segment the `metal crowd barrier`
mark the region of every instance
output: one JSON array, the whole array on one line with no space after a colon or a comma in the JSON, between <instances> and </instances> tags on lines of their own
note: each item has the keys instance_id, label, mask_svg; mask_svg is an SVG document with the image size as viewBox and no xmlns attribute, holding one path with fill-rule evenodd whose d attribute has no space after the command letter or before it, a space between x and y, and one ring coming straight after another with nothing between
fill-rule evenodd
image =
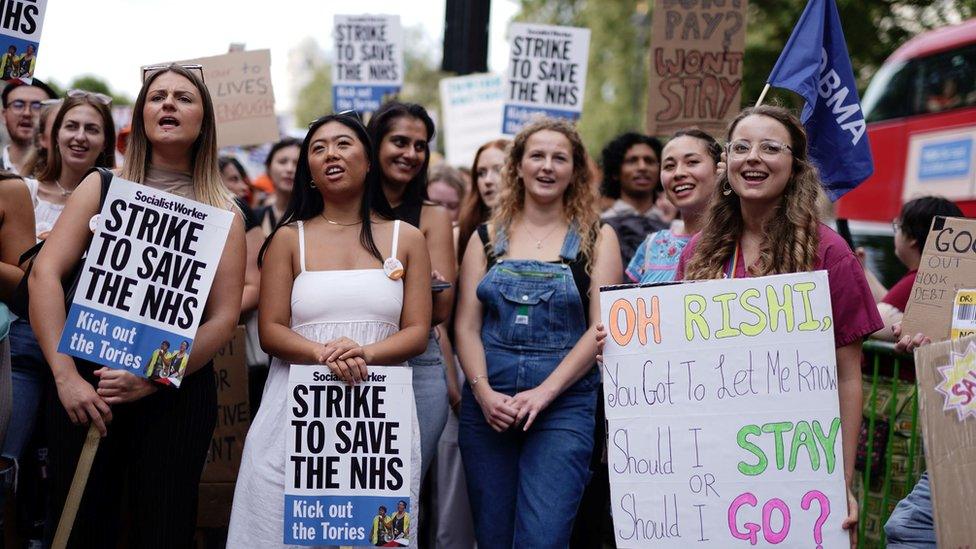
<instances>
[{"instance_id":1,"label":"metal crowd barrier","mask_svg":"<svg viewBox=\"0 0 976 549\"><path fill-rule=\"evenodd\" d=\"M909 493L924 469L921 432L918 420L918 399L912 355L896 351L892 343L869 340L863 346L865 361L862 369L864 398L864 422L860 438L856 490L860 512L858 546L862 548L885 548L883 527L898 501Z\"/></svg>"}]
</instances>

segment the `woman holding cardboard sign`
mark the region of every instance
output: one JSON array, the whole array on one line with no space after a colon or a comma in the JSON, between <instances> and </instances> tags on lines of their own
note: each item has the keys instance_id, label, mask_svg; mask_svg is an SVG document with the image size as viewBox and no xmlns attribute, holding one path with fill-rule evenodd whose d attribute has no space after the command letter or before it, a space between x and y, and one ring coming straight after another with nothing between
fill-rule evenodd
<instances>
[{"instance_id":1,"label":"woman holding cardboard sign","mask_svg":"<svg viewBox=\"0 0 976 549\"><path fill-rule=\"evenodd\" d=\"M101 178L97 172L86 177L72 195L34 265L30 278L30 308L32 325L52 371L54 384L48 406L51 489L49 527L57 524L87 430L83 426L93 422L105 438L99 447L71 536L72 547L114 547L119 530L129 532L128 547L190 547L195 526L197 489L216 420L216 391L211 358L232 336L240 311L245 256L243 222L237 215L226 241L180 389L158 389L154 383L121 370L103 368L56 352L66 316L62 279L68 277L80 260L91 238L90 220L100 211ZM221 182L216 156L216 126L213 105L201 76L190 68L171 65L144 73L144 82L133 110L132 132L122 175L126 179L221 208L231 209L232 198ZM121 489L126 485L134 523L128 529L105 523L120 515ZM150 509L167 509L165 521Z\"/></svg>"},{"instance_id":2,"label":"woman holding cardboard sign","mask_svg":"<svg viewBox=\"0 0 976 549\"><path fill-rule=\"evenodd\" d=\"M457 351L467 379L461 404L459 438L479 547L568 547L575 515L587 481L593 446L599 372L595 367L594 327L599 317L599 286L618 283L622 267L616 235L609 226L600 228L585 150L577 131L566 121L543 119L522 129L507 155L502 193L488 225L482 225L469 241L461 267L460 294L455 323Z\"/></svg>"},{"instance_id":3,"label":"woman holding cardboard sign","mask_svg":"<svg viewBox=\"0 0 976 549\"><path fill-rule=\"evenodd\" d=\"M352 114L332 114L313 122L301 147L293 194L280 223L263 247L259 321L262 346L273 358L261 405L248 433L235 492L227 546L238 548L280 547L284 538L284 508L286 444L286 428L289 415L289 370L304 364L325 364L337 376L351 385L367 378L367 365L400 365L425 350L430 321L430 261L421 231L395 220L382 195L370 142L362 123ZM411 463L411 504L416 505L420 481L419 434L414 429Z\"/></svg>"},{"instance_id":4,"label":"woman holding cardboard sign","mask_svg":"<svg viewBox=\"0 0 976 549\"><path fill-rule=\"evenodd\" d=\"M855 453L860 426L862 401L860 364L862 339L883 326L858 260L842 238L820 222L816 203L822 191L817 174L807 155L807 136L799 120L784 108L765 105L744 110L732 123L728 135L728 168L713 196L706 225L684 250L678 265L678 279L697 280L757 276L818 270L827 270L831 295L845 470L850 511L843 527L853 530L858 518L857 502L850 490L854 472Z\"/></svg>"}]
</instances>

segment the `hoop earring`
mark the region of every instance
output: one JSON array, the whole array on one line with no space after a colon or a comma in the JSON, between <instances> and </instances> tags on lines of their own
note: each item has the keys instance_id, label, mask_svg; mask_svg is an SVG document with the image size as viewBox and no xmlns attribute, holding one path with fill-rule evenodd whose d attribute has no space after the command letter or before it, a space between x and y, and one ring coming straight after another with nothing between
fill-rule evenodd
<instances>
[{"instance_id":1,"label":"hoop earring","mask_svg":"<svg viewBox=\"0 0 976 549\"><path fill-rule=\"evenodd\" d=\"M730 185L728 181L726 181L723 187L722 194L725 196L730 196L733 192L733 190Z\"/></svg>"}]
</instances>

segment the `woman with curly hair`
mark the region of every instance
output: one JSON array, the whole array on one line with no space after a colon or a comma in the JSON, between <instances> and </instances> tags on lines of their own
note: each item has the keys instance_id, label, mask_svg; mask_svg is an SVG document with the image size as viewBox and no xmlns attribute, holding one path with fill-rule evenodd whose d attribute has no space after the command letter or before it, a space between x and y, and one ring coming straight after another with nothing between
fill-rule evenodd
<instances>
[{"instance_id":1,"label":"woman with curly hair","mask_svg":"<svg viewBox=\"0 0 976 549\"><path fill-rule=\"evenodd\" d=\"M827 270L831 296L843 442L844 469L848 490L848 515L843 527L854 528L858 517L857 501L851 494L857 439L860 430L862 400L860 367L862 339L883 326L858 259L842 238L820 221L816 203L822 191L818 174L808 158L806 134L799 120L785 108L765 105L743 110L732 123L728 133L728 169L716 190L702 231L686 246L678 265L678 279L697 280L760 276L821 270Z\"/></svg>"},{"instance_id":2,"label":"woman with curly hair","mask_svg":"<svg viewBox=\"0 0 976 549\"><path fill-rule=\"evenodd\" d=\"M568 122L542 118L520 131L507 155L501 196L488 224L480 226L470 240L462 263L455 328L458 353L467 379L461 406L459 438L479 547L568 547L574 518L589 475L589 463L594 444L594 420L599 373L595 366L594 326L599 317L599 286L619 282L622 268L614 231L599 224L596 192L590 181L585 149L576 130Z\"/></svg>"}]
</instances>

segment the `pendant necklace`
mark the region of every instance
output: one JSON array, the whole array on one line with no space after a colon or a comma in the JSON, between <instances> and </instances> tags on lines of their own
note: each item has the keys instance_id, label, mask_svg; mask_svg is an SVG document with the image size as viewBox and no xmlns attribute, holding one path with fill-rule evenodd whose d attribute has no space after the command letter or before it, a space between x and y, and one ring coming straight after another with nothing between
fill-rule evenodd
<instances>
[{"instance_id":1,"label":"pendant necklace","mask_svg":"<svg viewBox=\"0 0 976 549\"><path fill-rule=\"evenodd\" d=\"M542 244L548 237L552 235L555 230L561 225L558 223L544 235L541 239L536 237L528 228L528 224L523 222L523 226L530 237L536 241L536 249L542 249Z\"/></svg>"}]
</instances>

